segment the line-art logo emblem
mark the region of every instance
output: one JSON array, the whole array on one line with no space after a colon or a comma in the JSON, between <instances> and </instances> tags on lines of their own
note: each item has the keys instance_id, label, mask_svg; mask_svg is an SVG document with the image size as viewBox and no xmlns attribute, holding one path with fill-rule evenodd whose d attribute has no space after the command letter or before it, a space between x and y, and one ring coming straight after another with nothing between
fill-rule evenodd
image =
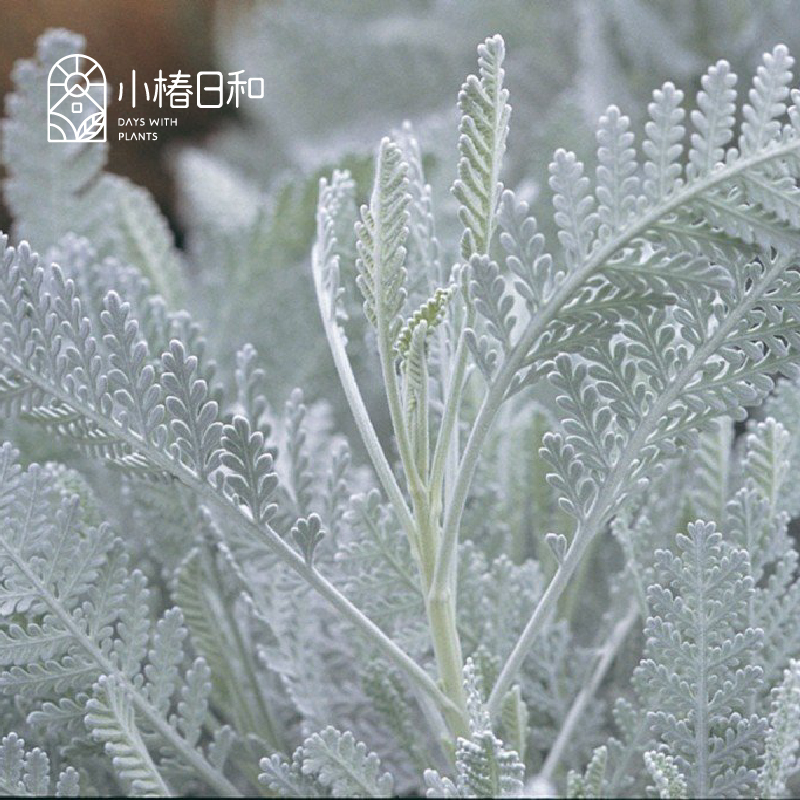
<instances>
[{"instance_id":1,"label":"line-art logo emblem","mask_svg":"<svg viewBox=\"0 0 800 800\"><path fill-rule=\"evenodd\" d=\"M97 61L83 54L71 54L60 59L52 68L48 76L48 142L106 142L107 102L107 85L104 71Z\"/></svg>"}]
</instances>

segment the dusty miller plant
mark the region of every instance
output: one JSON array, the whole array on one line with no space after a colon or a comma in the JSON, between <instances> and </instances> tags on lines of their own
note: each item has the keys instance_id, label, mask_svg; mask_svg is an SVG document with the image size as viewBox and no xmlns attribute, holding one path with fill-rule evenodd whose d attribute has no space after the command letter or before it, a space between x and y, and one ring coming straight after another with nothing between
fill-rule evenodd
<instances>
[{"instance_id":1,"label":"dusty miller plant","mask_svg":"<svg viewBox=\"0 0 800 800\"><path fill-rule=\"evenodd\" d=\"M800 512L792 471L799 462L800 232L800 94L791 88L793 60L781 45L765 56L739 109L735 77L724 60L709 69L688 119L681 91L669 82L654 92L638 156L631 123L614 105L599 120L594 179L573 153L558 149L549 168L557 242L546 242L526 203L500 184L510 119L502 37L490 37L478 48L478 69L459 93L458 241L439 243L419 143L410 124L379 142L371 194L359 210L353 177L341 170L320 182L311 270L325 337L368 464L359 464L324 413L295 389L277 410L264 399L269 379L253 346L243 345L221 386L200 327L175 305L186 292L181 259L149 195L106 171L104 145L43 146L44 85L51 63L85 45L73 34L56 30L41 38L36 59L18 65L3 130L7 199L21 244L4 247L0 276L0 396L6 417L0 461L0 711L6 733L0 744L0 791L12 795L101 793L367 797L426 792L430 797L567 796L785 796L796 768L800 718L800 592L791 522ZM363 341L373 348L391 435L371 417L351 355Z\"/></svg>"}]
</instances>

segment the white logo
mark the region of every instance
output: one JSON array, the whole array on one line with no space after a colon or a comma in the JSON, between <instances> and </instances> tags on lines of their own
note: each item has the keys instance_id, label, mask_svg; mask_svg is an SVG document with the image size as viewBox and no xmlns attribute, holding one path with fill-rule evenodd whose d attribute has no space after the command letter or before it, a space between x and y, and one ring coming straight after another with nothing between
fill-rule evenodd
<instances>
[{"instance_id":1,"label":"white logo","mask_svg":"<svg viewBox=\"0 0 800 800\"><path fill-rule=\"evenodd\" d=\"M106 142L107 136L106 128L107 90L105 74L99 63L91 57L81 54L73 54L61 58L51 69L48 78L48 142Z\"/></svg>"}]
</instances>

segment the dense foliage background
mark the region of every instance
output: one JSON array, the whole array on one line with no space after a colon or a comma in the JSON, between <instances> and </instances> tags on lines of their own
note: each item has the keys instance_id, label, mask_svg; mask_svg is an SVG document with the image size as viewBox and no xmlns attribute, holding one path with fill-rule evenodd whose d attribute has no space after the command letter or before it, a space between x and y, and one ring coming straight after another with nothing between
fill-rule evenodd
<instances>
[{"instance_id":1,"label":"dense foliage background","mask_svg":"<svg viewBox=\"0 0 800 800\"><path fill-rule=\"evenodd\" d=\"M5 232L32 245L7 251L0 278L2 435L0 509L10 531L3 543L42 572L41 586L12 559L0 564L2 730L0 790L49 792L41 746L65 795L83 781L97 791L368 795L428 791L436 797L545 792L583 796L639 795L654 784L663 796L782 792L797 751L800 637L793 520L800 510L789 470L800 450L797 385L777 375L796 377L798 213L794 115L781 131L767 110L759 128L741 109L758 64L780 83L791 52L800 52L796 3L723 0L524 2L203 2L129 5L10 1L0 9L0 73L10 76L2 132ZM159 142L116 142L116 117L134 113L112 97L108 146L71 151L47 146L42 100L49 63L80 48L105 64L112 87L136 72L216 69L266 77L266 97L216 114L189 109ZM633 275L608 255L543 326L499 401L459 507L458 462L499 372L568 272L579 272L617 234ZM629 155L629 130L654 146L653 119L680 104L666 87L654 109L652 92L667 81L684 90L686 117L701 132L720 107L724 142L696 144L685 174L664 157L659 182ZM481 116L478 78L457 94L480 43L480 87L501 63L513 110L509 136L463 121ZM470 155L492 162L487 241L470 217ZM720 656L702 713L684 697L700 683L686 649ZM424 552L426 531L441 548L451 516L457 532L449 563ZM598 183L599 216L589 216L578 160ZM365 406L346 398L341 379L344 346ZM462 651L439 652L435 602L452 611L441 623ZM625 225L658 210L636 241L624 240ZM728 66L699 78L723 57L741 78L734 108ZM399 438L391 384L414 437ZM743 168L723 154L740 130ZM634 444L652 397L664 405ZM715 195L713 171L733 177L726 196ZM382 277L376 254L408 268ZM450 422L445 454L436 461L436 434ZM697 378L679 367L702 348ZM440 568L454 595L434 598ZM513 677L505 669L531 628ZM658 215L685 186L688 200ZM671 401L668 379L686 373ZM461 351L472 370L455 378ZM454 412L448 389L463 380ZM495 151L471 152L494 135Z\"/></svg>"}]
</instances>

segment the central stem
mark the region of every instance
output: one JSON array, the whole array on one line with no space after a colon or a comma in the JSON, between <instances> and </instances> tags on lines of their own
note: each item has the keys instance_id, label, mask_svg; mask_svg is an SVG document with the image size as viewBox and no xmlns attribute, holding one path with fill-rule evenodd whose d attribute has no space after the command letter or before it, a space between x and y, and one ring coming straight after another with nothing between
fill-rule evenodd
<instances>
[{"instance_id":1,"label":"central stem","mask_svg":"<svg viewBox=\"0 0 800 800\"><path fill-rule=\"evenodd\" d=\"M456 708L443 712L449 730L455 737L467 737L469 733L466 699L463 687L463 657L457 625L454 597L450 590L438 593L432 591L438 537L435 524L430 522L429 502L426 498L419 503L414 497L414 507L419 527L422 592L425 598L428 623L441 690Z\"/></svg>"},{"instance_id":2,"label":"central stem","mask_svg":"<svg viewBox=\"0 0 800 800\"><path fill-rule=\"evenodd\" d=\"M435 594L427 596L427 614L442 692L462 711L458 714L445 712L446 723L454 736L467 737L469 733L466 710L466 700L463 687L463 657L456 622L455 606L449 594Z\"/></svg>"}]
</instances>

